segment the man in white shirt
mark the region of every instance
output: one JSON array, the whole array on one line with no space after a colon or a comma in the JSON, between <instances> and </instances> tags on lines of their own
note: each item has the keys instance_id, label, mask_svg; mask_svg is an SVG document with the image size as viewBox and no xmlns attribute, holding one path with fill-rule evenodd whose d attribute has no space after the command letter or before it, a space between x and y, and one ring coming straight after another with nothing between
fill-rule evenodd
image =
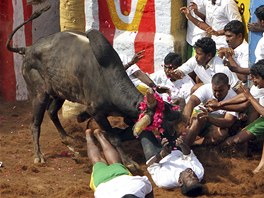
<instances>
[{"instance_id":1,"label":"man in white shirt","mask_svg":"<svg viewBox=\"0 0 264 198\"><path fill-rule=\"evenodd\" d=\"M105 197L113 198L120 198L127 195L133 195L139 197L153 198L152 186L150 182L146 176L133 176L126 167L122 164L121 159L118 152L105 137L101 130L96 129L93 133L91 129L87 129L86 132L87 147L87 151L88 157L93 164L93 171L91 175L90 186L94 191L94 198L107 198ZM100 144L104 153L104 157L102 156L100 151L97 145L95 144L93 134Z\"/></svg>"},{"instance_id":2,"label":"man in white shirt","mask_svg":"<svg viewBox=\"0 0 264 198\"><path fill-rule=\"evenodd\" d=\"M263 31L263 36L259 41L257 45L255 50L256 62L262 59L264 59L264 33ZM258 19L258 24L259 22L260 26L264 27L264 5L262 5L257 8L256 8L255 12L254 12Z\"/></svg>"},{"instance_id":3,"label":"man in white shirt","mask_svg":"<svg viewBox=\"0 0 264 198\"><path fill-rule=\"evenodd\" d=\"M193 54L194 50L193 47L196 41L201 38L207 36L207 35L206 31L203 30L198 27L188 20L187 23L187 29L186 40L188 44L187 49L187 58L188 58L192 57L194 53ZM198 10L203 14L205 15L205 8L203 2L203 0L187 0L187 4L191 10L190 12L193 17L199 19L197 20L202 20L200 17L195 14L195 11Z\"/></svg>"},{"instance_id":4,"label":"man in white shirt","mask_svg":"<svg viewBox=\"0 0 264 198\"><path fill-rule=\"evenodd\" d=\"M169 53L168 53L164 59L164 66L163 64L164 69L150 74L150 77L156 85L157 86L161 87L165 87L169 89L169 93L162 93L161 95L164 101L169 102L167 103L175 104L175 102L180 101L182 98L184 101L189 97L191 90L191 89L194 85L193 81L189 75L184 76L183 78L178 80L174 80L170 75L171 71L178 68L182 64L182 60L180 55L173 52Z\"/></svg>"},{"instance_id":5,"label":"man in white shirt","mask_svg":"<svg viewBox=\"0 0 264 198\"><path fill-rule=\"evenodd\" d=\"M233 20L226 24L224 28L226 40L228 47L221 47L218 51L218 56L224 59L224 64L230 68L234 67L249 68L249 55L248 49L249 51L248 43L245 41L244 36L245 32L245 28L244 24L240 21L237 20ZM244 83L248 82L247 81L247 75L243 74L237 73L238 78Z\"/></svg>"},{"instance_id":6,"label":"man in white shirt","mask_svg":"<svg viewBox=\"0 0 264 198\"><path fill-rule=\"evenodd\" d=\"M194 71L203 84L211 83L212 76L217 73L224 73L228 76L229 82L229 83L236 92L240 83L240 82L236 74L230 71L228 67L224 66L223 61L220 57L216 56L216 47L215 43L212 39L208 37L204 37L204 38L197 40L194 47L196 52L196 56L191 58L181 66L174 70L171 75L172 75L174 79L180 79L191 72Z\"/></svg>"},{"instance_id":7,"label":"man in white shirt","mask_svg":"<svg viewBox=\"0 0 264 198\"><path fill-rule=\"evenodd\" d=\"M135 86L141 93L145 95L146 92L149 87L153 87L155 86L154 82L150 79L148 75L141 70L136 64L143 56L144 50L143 50L136 53L135 54L131 60L132 61L128 61L128 57L126 55L122 54L119 55L121 60L123 63L125 69L128 76L131 80Z\"/></svg>"},{"instance_id":8,"label":"man in white shirt","mask_svg":"<svg viewBox=\"0 0 264 198\"><path fill-rule=\"evenodd\" d=\"M192 94L185 107L183 113L189 121L189 128L185 137L186 142L190 145L192 145L198 135L204 137L203 143L210 144L216 144L224 140L228 135L228 129L234 124L237 119L238 113L229 111L222 110L214 111L209 113L205 108L201 106L197 109L196 107L202 103L205 107L209 100L223 101L233 97L237 95L230 87L228 83L228 78L226 74L222 73L216 73L212 78L212 82L204 85L200 87ZM193 114L194 109L198 114Z\"/></svg>"},{"instance_id":9,"label":"man in white shirt","mask_svg":"<svg viewBox=\"0 0 264 198\"><path fill-rule=\"evenodd\" d=\"M221 47L227 47L227 44L225 40L224 31L224 26L229 22L233 20L237 20L242 21L241 16L238 10L238 8L234 0L205 0L203 1L205 8L206 14L205 16L198 10L194 13L204 20L202 21L195 18L191 15L189 10L185 7L181 8L181 12L183 12L188 20L192 21L195 25L204 30L208 32L207 33L212 35L212 39L216 42L216 46L218 50Z\"/></svg>"},{"instance_id":10,"label":"man in white shirt","mask_svg":"<svg viewBox=\"0 0 264 198\"><path fill-rule=\"evenodd\" d=\"M236 110L237 106L243 103L250 102L252 106L253 106L255 110L260 116L247 126L240 132L233 136L227 139L224 143L224 145L231 146L237 144L246 142L250 140L258 139L262 140L264 137L264 58L256 63L250 68L250 72L252 77L252 80L255 86L251 88L250 93L247 89L243 89L243 93L240 94L228 100L224 101L219 104L217 108L220 109ZM259 171L264 168L264 146L263 148L262 158L258 167L254 171L255 173Z\"/></svg>"},{"instance_id":11,"label":"man in white shirt","mask_svg":"<svg viewBox=\"0 0 264 198\"><path fill-rule=\"evenodd\" d=\"M141 144L146 158L147 169L152 178L154 182L158 187L168 189L172 189L177 187L181 187L182 193L187 196L193 197L194 196L201 195L203 192L203 187L200 183L204 175L204 168L188 145L184 143L182 137L177 138L173 144L169 144L168 140L164 138L159 142L151 131L144 131L140 136L141 140ZM176 146L179 148L176 150L172 150Z\"/></svg>"}]
</instances>

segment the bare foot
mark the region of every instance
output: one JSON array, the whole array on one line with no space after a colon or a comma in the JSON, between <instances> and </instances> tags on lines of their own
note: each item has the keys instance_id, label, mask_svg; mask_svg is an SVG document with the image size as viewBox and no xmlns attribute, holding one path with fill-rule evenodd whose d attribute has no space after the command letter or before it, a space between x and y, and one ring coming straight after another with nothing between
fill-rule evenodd
<instances>
[{"instance_id":1,"label":"bare foot","mask_svg":"<svg viewBox=\"0 0 264 198\"><path fill-rule=\"evenodd\" d=\"M263 164L260 163L257 168L252 172L255 174L261 172L263 172L264 170L264 164L262 163Z\"/></svg>"},{"instance_id":2,"label":"bare foot","mask_svg":"<svg viewBox=\"0 0 264 198\"><path fill-rule=\"evenodd\" d=\"M88 129L85 131L86 135L86 140L90 140L92 137L93 132L92 131L91 129Z\"/></svg>"},{"instance_id":3,"label":"bare foot","mask_svg":"<svg viewBox=\"0 0 264 198\"><path fill-rule=\"evenodd\" d=\"M94 132L95 137L98 139L98 137L103 136L103 134L101 130L102 129L95 129Z\"/></svg>"}]
</instances>

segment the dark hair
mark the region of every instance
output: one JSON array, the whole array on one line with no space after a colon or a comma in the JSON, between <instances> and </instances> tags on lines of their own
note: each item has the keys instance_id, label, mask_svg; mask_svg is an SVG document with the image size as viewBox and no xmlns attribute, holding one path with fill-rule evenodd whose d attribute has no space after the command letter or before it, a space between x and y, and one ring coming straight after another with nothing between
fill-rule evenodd
<instances>
[{"instance_id":1,"label":"dark hair","mask_svg":"<svg viewBox=\"0 0 264 198\"><path fill-rule=\"evenodd\" d=\"M257 17L259 20L264 20L264 5L261 5L257 8L256 9L254 13Z\"/></svg>"},{"instance_id":2,"label":"dark hair","mask_svg":"<svg viewBox=\"0 0 264 198\"><path fill-rule=\"evenodd\" d=\"M202 184L198 183L197 183L195 184L194 184L188 187L184 184L182 185L181 190L182 194L186 196L193 197L195 197L203 194L204 193L204 189Z\"/></svg>"},{"instance_id":3,"label":"dark hair","mask_svg":"<svg viewBox=\"0 0 264 198\"><path fill-rule=\"evenodd\" d=\"M215 57L216 51L216 45L214 41L214 40L209 37L204 37L200 39L198 39L195 43L194 48L201 48L204 53L207 54L211 53L213 57L214 55Z\"/></svg>"},{"instance_id":4,"label":"dark hair","mask_svg":"<svg viewBox=\"0 0 264 198\"><path fill-rule=\"evenodd\" d=\"M259 76L263 78L264 80L264 59L260 60L256 63L250 68L250 73L255 76Z\"/></svg>"},{"instance_id":5,"label":"dark hair","mask_svg":"<svg viewBox=\"0 0 264 198\"><path fill-rule=\"evenodd\" d=\"M212 84L217 85L221 84L228 85L229 83L229 79L227 75L223 73L216 73L212 78Z\"/></svg>"},{"instance_id":6,"label":"dark hair","mask_svg":"<svg viewBox=\"0 0 264 198\"><path fill-rule=\"evenodd\" d=\"M138 198L138 197L132 194L127 194L123 196L121 197L123 198Z\"/></svg>"},{"instance_id":7,"label":"dark hair","mask_svg":"<svg viewBox=\"0 0 264 198\"><path fill-rule=\"evenodd\" d=\"M181 66L182 62L182 59L180 55L176 53L172 52L168 53L164 59L164 64L168 65L171 64L175 67L175 66L179 67L177 66Z\"/></svg>"},{"instance_id":8,"label":"dark hair","mask_svg":"<svg viewBox=\"0 0 264 198\"><path fill-rule=\"evenodd\" d=\"M229 31L237 35L241 33L244 39L245 32L245 28L244 24L240 21L237 20L233 20L231 21L225 25L224 29L225 33L227 31Z\"/></svg>"}]
</instances>

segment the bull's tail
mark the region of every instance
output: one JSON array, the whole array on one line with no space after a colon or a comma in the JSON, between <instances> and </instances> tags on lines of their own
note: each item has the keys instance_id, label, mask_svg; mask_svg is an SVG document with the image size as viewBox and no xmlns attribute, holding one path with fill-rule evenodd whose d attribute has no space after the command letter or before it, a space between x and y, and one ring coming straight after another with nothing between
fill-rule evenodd
<instances>
[{"instance_id":1,"label":"bull's tail","mask_svg":"<svg viewBox=\"0 0 264 198\"><path fill-rule=\"evenodd\" d=\"M30 18L14 29L12 33L9 36L7 41L6 46L9 51L21 54L25 54L25 49L26 49L25 47L21 47L15 48L11 46L11 41L13 37L14 34L23 26L29 22L40 16L42 13L50 9L50 4L48 5L42 9L36 11L32 14Z\"/></svg>"}]
</instances>

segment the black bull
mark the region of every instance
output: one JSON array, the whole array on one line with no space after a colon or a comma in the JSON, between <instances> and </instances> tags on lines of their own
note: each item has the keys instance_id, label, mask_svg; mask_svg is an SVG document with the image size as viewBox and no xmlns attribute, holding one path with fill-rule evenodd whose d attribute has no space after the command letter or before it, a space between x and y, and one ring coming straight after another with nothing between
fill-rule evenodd
<instances>
[{"instance_id":1,"label":"black bull","mask_svg":"<svg viewBox=\"0 0 264 198\"><path fill-rule=\"evenodd\" d=\"M102 129L109 133L110 140L117 148L125 165L131 165L132 161L125 155L120 146L120 142L115 133L121 129L112 128L107 118L110 115L117 114L131 120L136 120L140 112L138 108L141 101L143 101L143 96L135 87L127 75L120 59L117 53L103 35L98 30L91 30L85 33L68 31L66 32L60 32L39 40L31 46L17 48L11 47L10 43L15 32L26 23L39 16L41 13L34 13L31 18L26 21L15 29L10 36L7 45L8 50L18 53L23 54L23 60L22 73L27 85L33 108L33 117L31 127L34 145L34 163L45 162L40 149L39 140L41 124L46 110L61 136L63 142L67 144L69 138L67 134L64 130L58 118L58 112L66 99L68 100L86 105L88 114L93 117ZM162 126L166 131L173 132L175 123L181 118L181 114L172 110L169 104L165 103L165 108L163 112L163 121ZM126 133L133 128L129 127Z\"/></svg>"}]
</instances>

